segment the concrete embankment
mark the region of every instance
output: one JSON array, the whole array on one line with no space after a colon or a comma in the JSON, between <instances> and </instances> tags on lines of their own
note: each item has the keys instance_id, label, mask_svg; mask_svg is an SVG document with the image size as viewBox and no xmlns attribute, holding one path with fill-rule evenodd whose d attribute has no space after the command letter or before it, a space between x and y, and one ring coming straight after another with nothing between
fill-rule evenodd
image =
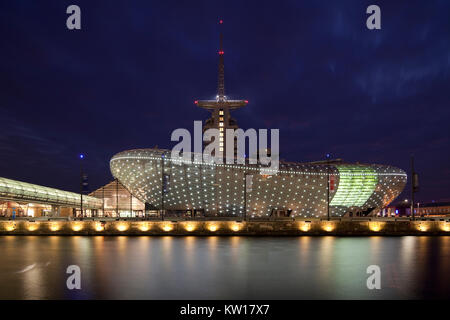
<instances>
[{"instance_id":1,"label":"concrete embankment","mask_svg":"<svg viewBox=\"0 0 450 320\"><path fill-rule=\"evenodd\" d=\"M358 236L381 235L387 236L410 235L450 235L450 221L379 221L375 220L369 221L335 220L328 221L324 220L286 221L100 221L23 221L0 221L0 235L7 235L178 235L182 236L189 235L197 235L201 236L216 235L275 236L302 236L306 235L321 236L329 235L346 236Z\"/></svg>"}]
</instances>

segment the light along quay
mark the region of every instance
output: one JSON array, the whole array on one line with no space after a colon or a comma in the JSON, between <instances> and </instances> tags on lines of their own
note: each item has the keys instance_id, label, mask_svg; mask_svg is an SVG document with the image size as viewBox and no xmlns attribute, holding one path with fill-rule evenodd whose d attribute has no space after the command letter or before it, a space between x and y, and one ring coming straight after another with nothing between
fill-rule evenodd
<instances>
[{"instance_id":1,"label":"light along quay","mask_svg":"<svg viewBox=\"0 0 450 320\"><path fill-rule=\"evenodd\" d=\"M7 221L0 221L0 235L106 235L110 236L119 235L134 235L138 236L147 235L160 236L164 235L179 236L234 236L238 235L245 236L323 236L327 235L346 236L364 236L383 235L387 236L404 235L450 235L450 219L426 219L413 221L409 219L344 219L322 220L318 219L308 220L247 221L207 220L138 221L122 220L106 220L86 219L89 221L66 221L46 219Z\"/></svg>"}]
</instances>

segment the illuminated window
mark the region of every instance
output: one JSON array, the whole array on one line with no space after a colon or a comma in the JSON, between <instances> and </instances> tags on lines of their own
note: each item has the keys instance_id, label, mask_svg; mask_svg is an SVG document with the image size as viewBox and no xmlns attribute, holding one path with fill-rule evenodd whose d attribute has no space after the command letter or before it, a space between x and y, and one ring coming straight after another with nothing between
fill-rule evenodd
<instances>
[{"instance_id":1,"label":"illuminated window","mask_svg":"<svg viewBox=\"0 0 450 320\"><path fill-rule=\"evenodd\" d=\"M223 142L220 142L220 147L223 147Z\"/></svg>"},{"instance_id":2,"label":"illuminated window","mask_svg":"<svg viewBox=\"0 0 450 320\"><path fill-rule=\"evenodd\" d=\"M219 150L222 152L223 152L223 146L222 148L221 146Z\"/></svg>"},{"instance_id":3,"label":"illuminated window","mask_svg":"<svg viewBox=\"0 0 450 320\"><path fill-rule=\"evenodd\" d=\"M219 110L219 115L223 116L224 114L223 110Z\"/></svg>"},{"instance_id":4,"label":"illuminated window","mask_svg":"<svg viewBox=\"0 0 450 320\"><path fill-rule=\"evenodd\" d=\"M220 122L221 121L224 121L224 119L222 115L221 117L219 117Z\"/></svg>"},{"instance_id":5,"label":"illuminated window","mask_svg":"<svg viewBox=\"0 0 450 320\"><path fill-rule=\"evenodd\" d=\"M223 122L220 122L219 125L221 127L223 127Z\"/></svg>"},{"instance_id":6,"label":"illuminated window","mask_svg":"<svg viewBox=\"0 0 450 320\"><path fill-rule=\"evenodd\" d=\"M219 129L222 133L224 130L224 128L219 128ZM223 135L223 133L220 134Z\"/></svg>"}]
</instances>

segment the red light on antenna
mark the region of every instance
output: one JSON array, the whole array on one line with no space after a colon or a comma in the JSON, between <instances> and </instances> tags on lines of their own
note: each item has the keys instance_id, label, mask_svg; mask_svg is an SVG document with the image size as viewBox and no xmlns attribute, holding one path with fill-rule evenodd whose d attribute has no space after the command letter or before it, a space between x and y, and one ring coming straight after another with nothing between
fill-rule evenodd
<instances>
[{"instance_id":1,"label":"red light on antenna","mask_svg":"<svg viewBox=\"0 0 450 320\"><path fill-rule=\"evenodd\" d=\"M248 100L245 100L245 103L248 104Z\"/></svg>"},{"instance_id":2,"label":"red light on antenna","mask_svg":"<svg viewBox=\"0 0 450 320\"><path fill-rule=\"evenodd\" d=\"M223 20L219 20L219 24L223 24Z\"/></svg>"},{"instance_id":3,"label":"red light on antenna","mask_svg":"<svg viewBox=\"0 0 450 320\"><path fill-rule=\"evenodd\" d=\"M198 100L195 100L194 103L197 104L198 104Z\"/></svg>"},{"instance_id":4,"label":"red light on antenna","mask_svg":"<svg viewBox=\"0 0 450 320\"><path fill-rule=\"evenodd\" d=\"M218 55L223 55L224 54L224 50L223 52L222 50L218 52L220 54Z\"/></svg>"}]
</instances>

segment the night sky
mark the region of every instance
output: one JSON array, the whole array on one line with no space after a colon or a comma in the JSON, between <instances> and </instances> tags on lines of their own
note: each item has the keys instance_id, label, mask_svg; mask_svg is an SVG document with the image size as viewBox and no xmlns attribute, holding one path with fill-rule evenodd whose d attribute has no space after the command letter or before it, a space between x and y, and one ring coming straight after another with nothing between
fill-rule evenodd
<instances>
[{"instance_id":1,"label":"night sky","mask_svg":"<svg viewBox=\"0 0 450 320\"><path fill-rule=\"evenodd\" d=\"M72 191L79 191L79 153L87 154L84 162L92 190L112 180L108 162L115 153L128 149L154 147L171 148L176 144L170 141L171 131L177 128L193 129L193 121L208 119L208 112L195 106L194 100L214 98L217 86L218 19L224 20L225 73L226 93L231 98L250 100L248 106L233 113L241 128L280 128L280 158L291 161L311 161L324 159L326 152L350 162L389 164L409 171L410 155L414 153L420 180L419 201L450 200L450 82L450 1L319 1L315 0L269 1L103 1L95 0L15 1L0 2L0 176ZM82 13L82 29L74 31L66 29L66 7L72 4L80 5ZM374 3L381 7L382 30L366 29L366 7ZM408 197L408 186L401 198Z\"/></svg>"}]
</instances>

